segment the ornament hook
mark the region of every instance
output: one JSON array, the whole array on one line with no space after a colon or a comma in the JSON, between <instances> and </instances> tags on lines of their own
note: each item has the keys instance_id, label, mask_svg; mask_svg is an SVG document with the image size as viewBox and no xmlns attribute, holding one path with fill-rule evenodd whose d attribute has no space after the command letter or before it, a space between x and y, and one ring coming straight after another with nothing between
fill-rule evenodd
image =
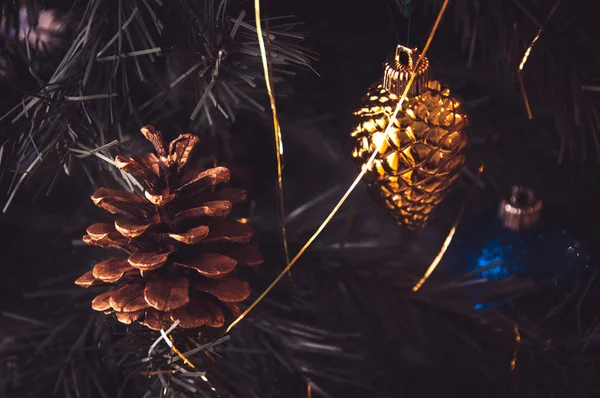
<instances>
[{"instance_id":1,"label":"ornament hook","mask_svg":"<svg viewBox=\"0 0 600 398\"><path fill-rule=\"evenodd\" d=\"M425 91L425 86L429 78L429 63L428 59L424 57L419 61L419 53L417 48L411 48L400 45L397 45L394 57L387 60L384 65L384 70L383 85L386 90L397 96L401 96L410 78L413 71L415 72L415 79L407 94L408 97L414 97Z\"/></svg>"},{"instance_id":2,"label":"ornament hook","mask_svg":"<svg viewBox=\"0 0 600 398\"><path fill-rule=\"evenodd\" d=\"M407 54L407 67L410 72L414 67L414 55L417 51L417 48L411 49L401 45L397 45L395 56L396 65L399 69L405 66L401 58L402 54Z\"/></svg>"}]
</instances>

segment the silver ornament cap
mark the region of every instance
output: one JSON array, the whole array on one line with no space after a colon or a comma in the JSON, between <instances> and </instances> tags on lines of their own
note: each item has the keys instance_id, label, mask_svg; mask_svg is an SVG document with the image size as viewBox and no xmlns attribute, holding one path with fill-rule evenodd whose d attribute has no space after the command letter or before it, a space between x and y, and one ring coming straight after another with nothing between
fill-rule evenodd
<instances>
[{"instance_id":1,"label":"silver ornament cap","mask_svg":"<svg viewBox=\"0 0 600 398\"><path fill-rule=\"evenodd\" d=\"M543 205L541 200L536 198L534 191L529 188L522 186L513 186L510 198L501 201L499 211L499 216L505 228L515 231L522 231L530 229L538 222Z\"/></svg>"}]
</instances>

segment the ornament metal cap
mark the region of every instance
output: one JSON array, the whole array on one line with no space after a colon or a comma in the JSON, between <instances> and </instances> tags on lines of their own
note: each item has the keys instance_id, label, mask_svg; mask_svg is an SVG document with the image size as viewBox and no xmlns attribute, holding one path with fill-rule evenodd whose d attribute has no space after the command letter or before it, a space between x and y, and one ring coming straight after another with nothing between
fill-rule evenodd
<instances>
[{"instance_id":1,"label":"ornament metal cap","mask_svg":"<svg viewBox=\"0 0 600 398\"><path fill-rule=\"evenodd\" d=\"M393 59L388 59L384 64L384 68L383 87L391 93L399 97L401 96L410 78L411 73L419 59L419 53L416 47L412 49L401 45L397 45L395 55ZM413 97L422 93L426 88L426 84L429 79L429 63L428 59L424 57L418 65L415 78L407 94L408 97Z\"/></svg>"},{"instance_id":2,"label":"ornament metal cap","mask_svg":"<svg viewBox=\"0 0 600 398\"><path fill-rule=\"evenodd\" d=\"M499 210L499 215L505 228L515 231L521 231L529 229L537 223L542 209L542 201L536 198L534 192L529 188L521 186L513 186L511 196L508 201L502 200Z\"/></svg>"}]
</instances>

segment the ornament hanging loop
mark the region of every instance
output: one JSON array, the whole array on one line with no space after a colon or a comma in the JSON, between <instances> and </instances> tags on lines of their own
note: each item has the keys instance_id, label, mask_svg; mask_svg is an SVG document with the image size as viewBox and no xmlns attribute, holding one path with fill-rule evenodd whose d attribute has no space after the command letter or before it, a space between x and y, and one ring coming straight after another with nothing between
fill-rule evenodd
<instances>
[{"instance_id":1,"label":"ornament hanging loop","mask_svg":"<svg viewBox=\"0 0 600 398\"><path fill-rule=\"evenodd\" d=\"M398 97L401 96L409 80L412 72L416 66L416 71L415 79L407 94L408 97L414 97L422 93L426 89L425 85L429 79L429 62L427 58L423 58L419 63L419 52L417 48L412 49L398 44L396 50L394 57L387 60L384 64L384 68L383 85L386 90Z\"/></svg>"},{"instance_id":2,"label":"ornament hanging loop","mask_svg":"<svg viewBox=\"0 0 600 398\"><path fill-rule=\"evenodd\" d=\"M417 50L418 49L411 49L407 47L401 45L397 45L395 54L395 58L396 66L407 66L409 71L413 70L415 61L414 56ZM402 60L402 53L407 55L406 60L407 58L407 65L404 64Z\"/></svg>"}]
</instances>

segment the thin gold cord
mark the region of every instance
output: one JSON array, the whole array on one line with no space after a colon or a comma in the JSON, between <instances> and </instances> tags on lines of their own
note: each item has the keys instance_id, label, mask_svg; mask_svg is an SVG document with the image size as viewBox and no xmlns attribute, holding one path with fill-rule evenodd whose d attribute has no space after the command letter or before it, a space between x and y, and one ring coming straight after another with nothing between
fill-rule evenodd
<instances>
[{"instance_id":1,"label":"thin gold cord","mask_svg":"<svg viewBox=\"0 0 600 398\"><path fill-rule=\"evenodd\" d=\"M510 370L513 371L515 370L517 363L517 358L521 341L521 338L518 324L516 322L514 326L515 342L515 349L513 353L513 356L510 363Z\"/></svg>"},{"instance_id":2,"label":"thin gold cord","mask_svg":"<svg viewBox=\"0 0 600 398\"><path fill-rule=\"evenodd\" d=\"M461 208L458 215L443 244L439 252L430 265L421 279L413 286L412 291L417 292L427 280L430 276L435 270L438 265L443 258L447 250L450 245L459 223L463 216L466 205L466 202Z\"/></svg>"},{"instance_id":3,"label":"thin gold cord","mask_svg":"<svg viewBox=\"0 0 600 398\"><path fill-rule=\"evenodd\" d=\"M255 21L264 74L266 87L269 96L273 119L275 144L276 148L277 174L278 204L279 217L285 257L286 269L289 264L289 254L287 242L287 235L285 223L285 217L284 200L282 175L283 171L282 161L283 151L283 146L281 130L277 114L276 104L273 89L273 84L272 75L269 71L269 63L262 30L261 21L260 0L255 0L254 4L255 10Z\"/></svg>"},{"instance_id":4,"label":"thin gold cord","mask_svg":"<svg viewBox=\"0 0 600 398\"><path fill-rule=\"evenodd\" d=\"M530 105L522 77L522 73L526 63L535 44L539 39L545 27L555 12L559 5L562 0L557 0L550 11L543 26L539 28L535 36L526 50L524 54L518 67L517 75L519 82L527 113L530 120L533 119L532 113Z\"/></svg>"},{"instance_id":5,"label":"thin gold cord","mask_svg":"<svg viewBox=\"0 0 600 398\"><path fill-rule=\"evenodd\" d=\"M373 163L376 157L386 140L382 139L365 165L363 165L361 171L336 205L330 213L314 233L287 266L263 292L226 330L226 334L245 317L274 287L299 259L318 236L324 229L344 203ZM428 50L449 2L449 0L445 0L441 8L428 39L418 60L415 64L409 80L399 101L390 119L385 131L384 138L387 138L392 130L394 121L407 97L408 92L416 76L419 65L424 58ZM254 0L256 4L260 0Z\"/></svg>"},{"instance_id":6,"label":"thin gold cord","mask_svg":"<svg viewBox=\"0 0 600 398\"><path fill-rule=\"evenodd\" d=\"M439 252L430 265L423 276L418 283L413 286L412 290L414 292L418 291L431 275L435 270L438 265L443 258L447 250L451 243L457 228L464 214L468 201L469 200L465 200L454 223L447 236ZM475 182L476 182L484 169L483 165L479 167L478 172L475 178Z\"/></svg>"}]
</instances>

